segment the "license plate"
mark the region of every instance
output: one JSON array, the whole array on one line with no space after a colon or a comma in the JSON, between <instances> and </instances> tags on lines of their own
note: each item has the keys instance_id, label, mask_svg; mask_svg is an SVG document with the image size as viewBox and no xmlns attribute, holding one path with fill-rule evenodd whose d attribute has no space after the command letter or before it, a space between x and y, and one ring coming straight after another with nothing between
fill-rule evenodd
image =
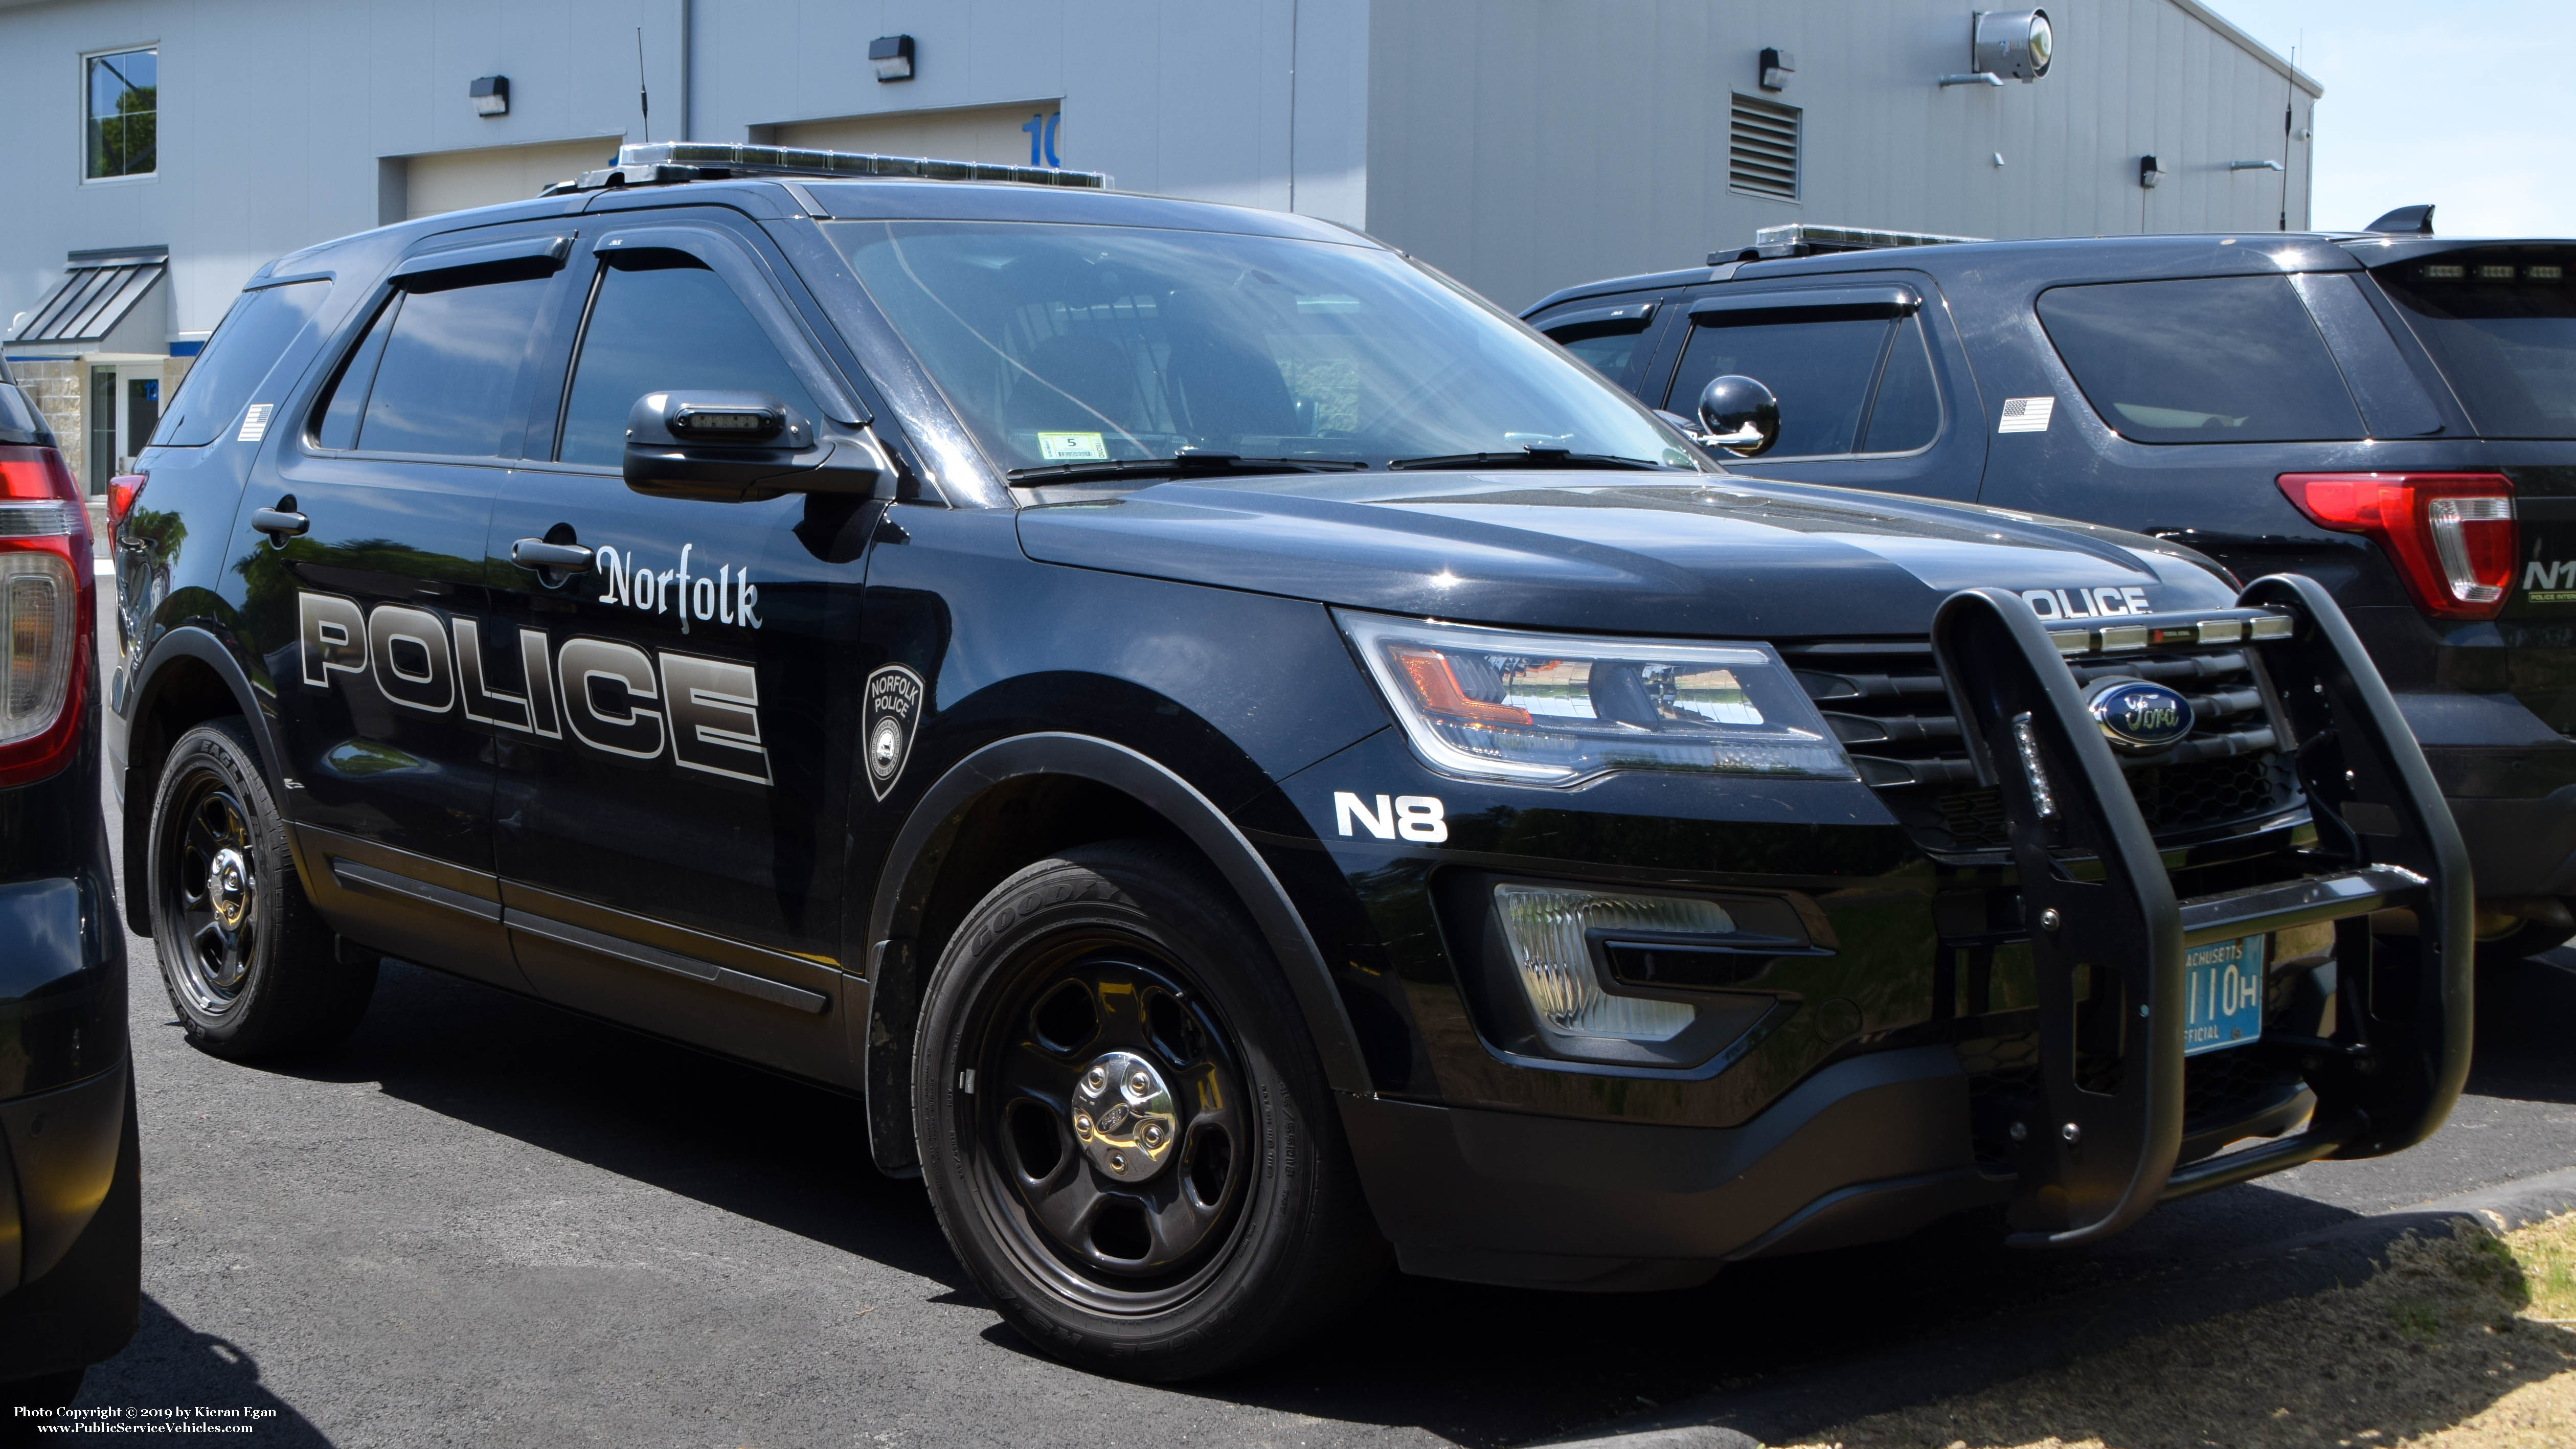
<instances>
[{"instance_id":1,"label":"license plate","mask_svg":"<svg viewBox=\"0 0 2576 1449\"><path fill-rule=\"evenodd\" d=\"M2187 1009L2184 1054L2188 1056L2243 1045L2259 1039L2263 1025L2265 936L2258 935L2186 949L2185 962Z\"/></svg>"}]
</instances>

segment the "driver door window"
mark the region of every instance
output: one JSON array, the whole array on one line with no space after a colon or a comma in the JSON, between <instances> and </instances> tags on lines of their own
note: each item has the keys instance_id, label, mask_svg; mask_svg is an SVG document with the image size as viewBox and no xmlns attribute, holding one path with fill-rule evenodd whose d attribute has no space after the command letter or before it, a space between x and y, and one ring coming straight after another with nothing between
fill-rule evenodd
<instances>
[{"instance_id":1,"label":"driver door window","mask_svg":"<svg viewBox=\"0 0 2576 1449\"><path fill-rule=\"evenodd\" d=\"M602 269L581 340L555 456L561 462L614 468L621 466L627 417L636 400L649 392L685 390L745 390L770 394L814 420L822 411L757 320L721 277L697 259L675 251L647 251L618 257Z\"/></svg>"},{"instance_id":2,"label":"driver door window","mask_svg":"<svg viewBox=\"0 0 2576 1449\"><path fill-rule=\"evenodd\" d=\"M1698 395L1711 379L1732 373L1763 382L1780 401L1781 435L1765 459L1899 452L1927 445L1938 431L1939 406L1920 324L1915 314L1790 319L1779 312L1738 310L1697 317L1664 406L1687 417L1694 414Z\"/></svg>"}]
</instances>

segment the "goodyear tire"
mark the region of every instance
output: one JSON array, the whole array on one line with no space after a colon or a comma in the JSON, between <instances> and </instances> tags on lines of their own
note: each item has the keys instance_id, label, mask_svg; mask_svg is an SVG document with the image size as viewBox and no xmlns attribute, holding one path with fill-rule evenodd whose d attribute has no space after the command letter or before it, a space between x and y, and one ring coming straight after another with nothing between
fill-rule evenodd
<instances>
[{"instance_id":1,"label":"goodyear tire","mask_svg":"<svg viewBox=\"0 0 2576 1449\"><path fill-rule=\"evenodd\" d=\"M215 1055L243 1059L312 1050L335 1043L355 1027L373 993L377 969L336 961L333 936L308 903L294 868L283 822L244 723L229 716L195 727L180 737L163 764L153 804L147 854L150 919L165 986L191 1043Z\"/></svg>"},{"instance_id":2,"label":"goodyear tire","mask_svg":"<svg viewBox=\"0 0 2576 1449\"><path fill-rule=\"evenodd\" d=\"M1126 1377L1167 1380L1205 1375L1279 1349L1321 1325L1375 1282L1388 1254L1366 1212L1319 1066L1283 977L1257 931L1195 855L1154 842L1089 845L1028 866L992 890L955 930L927 986L915 1063L915 1120L924 1179L945 1233L980 1287L1014 1328L1053 1356Z\"/></svg>"}]
</instances>

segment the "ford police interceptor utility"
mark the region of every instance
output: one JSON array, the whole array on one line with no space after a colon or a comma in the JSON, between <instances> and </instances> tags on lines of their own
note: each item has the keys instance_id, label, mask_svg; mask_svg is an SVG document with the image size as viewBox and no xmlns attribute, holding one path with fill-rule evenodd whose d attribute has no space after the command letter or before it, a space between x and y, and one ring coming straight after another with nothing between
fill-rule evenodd
<instances>
[{"instance_id":1,"label":"ford police interceptor utility","mask_svg":"<svg viewBox=\"0 0 2576 1449\"><path fill-rule=\"evenodd\" d=\"M2296 576L2238 583L2192 552L2145 537L1924 500L1728 479L1680 433L1524 327L1391 248L1300 216L1119 194L1078 173L687 143L643 147L536 200L387 227L280 259L251 280L170 408L119 541L126 648L110 684L134 926L154 938L177 1012L206 1051L245 1058L329 1042L359 1015L389 954L864 1095L873 1162L923 1179L951 1243L1009 1322L1054 1354L1141 1377L1201 1374L1278 1346L1364 1291L1378 1265L1484 1282L1611 1290L1694 1284L1735 1260L1900 1236L1939 1217L1999 1205L2026 1244L2091 1242L2169 1199L2312 1159L2395 1152L2439 1127L2467 1070L2469 876L2424 762L2333 602Z\"/></svg>"}]
</instances>

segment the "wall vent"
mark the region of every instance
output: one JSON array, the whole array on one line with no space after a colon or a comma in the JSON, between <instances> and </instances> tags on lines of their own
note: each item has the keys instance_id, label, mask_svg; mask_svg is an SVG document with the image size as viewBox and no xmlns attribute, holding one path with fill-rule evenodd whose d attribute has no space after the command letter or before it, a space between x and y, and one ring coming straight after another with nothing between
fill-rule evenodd
<instances>
[{"instance_id":1,"label":"wall vent","mask_svg":"<svg viewBox=\"0 0 2576 1449\"><path fill-rule=\"evenodd\" d=\"M1801 110L1765 100L1737 95L1732 97L1728 178L1730 190L1774 198L1796 200L1800 193L1800 168L1799 157Z\"/></svg>"}]
</instances>

